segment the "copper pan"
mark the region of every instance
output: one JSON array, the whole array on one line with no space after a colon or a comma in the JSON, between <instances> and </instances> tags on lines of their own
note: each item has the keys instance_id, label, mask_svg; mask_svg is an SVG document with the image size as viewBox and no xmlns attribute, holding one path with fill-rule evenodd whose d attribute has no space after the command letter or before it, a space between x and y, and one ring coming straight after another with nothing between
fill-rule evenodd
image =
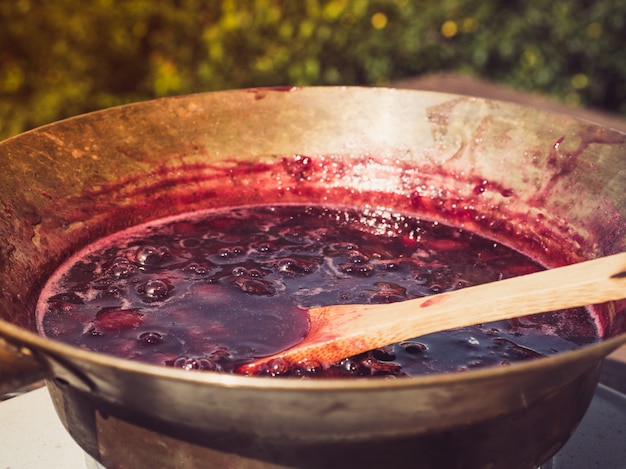
<instances>
[{"instance_id":1,"label":"copper pan","mask_svg":"<svg viewBox=\"0 0 626 469\"><path fill-rule=\"evenodd\" d=\"M103 235L149 219L201 208L277 202L370 205L416 214L472 229L533 255L550 267L623 251L626 243L626 137L621 133L564 116L501 102L429 92L350 88L287 88L230 91L158 100L106 110L36 129L0 143L0 208L0 366L3 392L45 376L58 416L76 441L109 469L131 467L473 467L531 468L550 458L564 444L584 414L594 392L602 359L626 340L626 303L610 303L595 310L601 341L575 351L505 367L392 380L289 380L190 372L132 362L90 352L43 338L34 333L34 305L43 282L69 254Z\"/></svg>"}]
</instances>

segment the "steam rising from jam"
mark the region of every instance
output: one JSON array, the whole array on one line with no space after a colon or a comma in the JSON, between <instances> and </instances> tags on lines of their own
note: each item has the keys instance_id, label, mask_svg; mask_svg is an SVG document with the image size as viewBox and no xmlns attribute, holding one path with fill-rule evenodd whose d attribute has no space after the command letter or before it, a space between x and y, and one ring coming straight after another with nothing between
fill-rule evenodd
<instances>
[{"instance_id":1,"label":"steam rising from jam","mask_svg":"<svg viewBox=\"0 0 626 469\"><path fill-rule=\"evenodd\" d=\"M391 303L537 271L541 267L520 253L465 231L382 210L362 210L331 207L285 205L244 207L191 213L138 226L101 240L70 258L46 284L37 306L40 333L87 349L132 359L190 370L233 372L239 365L280 351L299 342L307 332L306 308L319 305L347 303ZM292 366L272 361L261 373L273 376L335 377L358 376L400 376L447 371L462 371L483 366L502 365L571 349L595 339L594 326L583 309L570 312L566 323L554 314L487 324L435 334L384 347L325 367L309 361Z\"/></svg>"}]
</instances>

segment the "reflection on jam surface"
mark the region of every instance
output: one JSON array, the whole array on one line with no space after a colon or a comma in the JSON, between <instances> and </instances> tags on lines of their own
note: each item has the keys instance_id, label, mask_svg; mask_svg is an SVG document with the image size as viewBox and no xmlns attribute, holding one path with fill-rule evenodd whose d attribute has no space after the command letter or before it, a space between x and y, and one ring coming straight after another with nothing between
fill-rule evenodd
<instances>
[{"instance_id":1,"label":"reflection on jam surface","mask_svg":"<svg viewBox=\"0 0 626 469\"><path fill-rule=\"evenodd\" d=\"M390 303L538 271L542 267L522 254L470 232L381 210L363 210L312 206L282 205L243 207L191 213L138 226L107 237L76 254L58 270L45 287L37 307L40 333L87 349L151 363L183 368L233 372L240 364L281 351L298 342L306 335L308 324L304 307L345 303ZM278 362L264 370L264 374L292 376L401 376L447 371L461 371L482 366L501 365L568 350L596 339L593 322L583 308L562 315L546 314L517 320L496 322L425 336L365 353L325 368L313 362L287 368Z\"/></svg>"}]
</instances>

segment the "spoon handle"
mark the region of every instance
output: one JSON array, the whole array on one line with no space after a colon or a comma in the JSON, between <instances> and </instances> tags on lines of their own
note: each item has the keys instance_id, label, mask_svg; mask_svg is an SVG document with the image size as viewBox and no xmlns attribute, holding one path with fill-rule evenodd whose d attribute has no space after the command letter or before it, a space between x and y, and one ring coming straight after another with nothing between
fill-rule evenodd
<instances>
[{"instance_id":1,"label":"spoon handle","mask_svg":"<svg viewBox=\"0 0 626 469\"><path fill-rule=\"evenodd\" d=\"M397 303L378 305L338 305L313 308L309 310L310 328L308 334L302 342L293 347L278 354L253 362L258 363L279 357L295 363L304 359L317 361L323 364L328 364L350 356L400 341L439 331L499 320L510 319L533 314L602 303L626 298L626 252L589 261L430 296Z\"/></svg>"}]
</instances>

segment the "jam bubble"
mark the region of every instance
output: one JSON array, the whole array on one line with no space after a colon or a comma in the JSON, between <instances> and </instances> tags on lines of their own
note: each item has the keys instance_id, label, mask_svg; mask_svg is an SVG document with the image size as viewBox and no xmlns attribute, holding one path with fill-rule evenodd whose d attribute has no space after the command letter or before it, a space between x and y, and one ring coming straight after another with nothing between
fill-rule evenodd
<instances>
[{"instance_id":1,"label":"jam bubble","mask_svg":"<svg viewBox=\"0 0 626 469\"><path fill-rule=\"evenodd\" d=\"M212 360L208 358L204 357L192 357L182 356L173 360L170 365L175 368L179 368L188 371L196 370L205 371L218 371L218 365Z\"/></svg>"},{"instance_id":2,"label":"jam bubble","mask_svg":"<svg viewBox=\"0 0 626 469\"><path fill-rule=\"evenodd\" d=\"M145 302L149 302L161 301L167 298L172 287L162 280L156 279L152 279L141 285L137 289L138 293L142 296L142 298Z\"/></svg>"},{"instance_id":3,"label":"jam bubble","mask_svg":"<svg viewBox=\"0 0 626 469\"><path fill-rule=\"evenodd\" d=\"M145 332L139 335L139 340L142 345L159 345L163 340L163 336L159 332Z\"/></svg>"},{"instance_id":4,"label":"jam bubble","mask_svg":"<svg viewBox=\"0 0 626 469\"><path fill-rule=\"evenodd\" d=\"M158 248L151 246L148 245L140 247L135 254L135 258L136 262L142 266L151 266L160 264L164 260L168 257L168 250L165 248Z\"/></svg>"}]
</instances>

